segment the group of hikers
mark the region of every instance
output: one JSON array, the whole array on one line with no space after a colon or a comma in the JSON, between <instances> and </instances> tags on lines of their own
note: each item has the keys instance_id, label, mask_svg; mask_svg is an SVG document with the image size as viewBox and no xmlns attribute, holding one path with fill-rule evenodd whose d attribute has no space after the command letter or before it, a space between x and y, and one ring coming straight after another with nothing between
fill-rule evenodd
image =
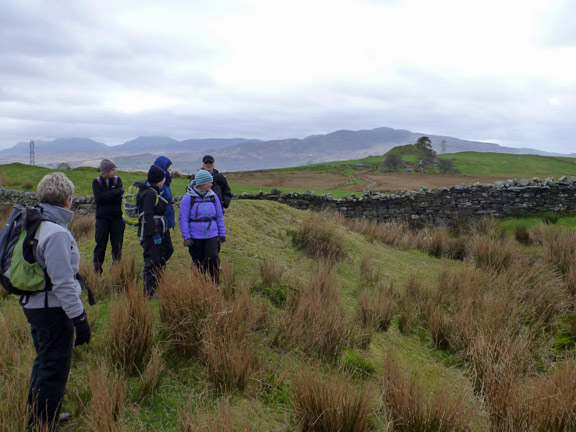
<instances>
[{"instance_id":1,"label":"group of hikers","mask_svg":"<svg viewBox=\"0 0 576 432\"><path fill-rule=\"evenodd\" d=\"M38 183L37 196L43 216L35 235L35 258L45 272L46 288L42 291L21 296L20 302L30 326L36 355L32 368L28 399L30 410L28 430L56 430L58 421L64 420L69 414L60 412L71 364L73 346L89 343L91 336L90 324L80 297L82 287L78 277L80 255L76 241L67 227L74 215L71 208L74 185L63 173L50 173ZM225 177L214 168L214 156L207 155L202 158L202 167L192 178L181 201L179 221L183 244L187 248L195 266L208 274L219 289L219 249L226 240L224 211L229 205L233 195ZM170 159L160 155L149 168L146 179L133 184L138 187L137 206L139 213L138 234L143 251L144 265L143 273L144 295L151 299L157 297L158 280L174 250L170 231L176 227L173 195L170 186L172 180ZM117 166L109 159L103 159L99 166L101 173L92 183L96 209L94 271L101 275L107 246L110 241L114 264L121 259L125 225L122 208L124 191L122 181L117 175Z\"/></svg>"}]
</instances>

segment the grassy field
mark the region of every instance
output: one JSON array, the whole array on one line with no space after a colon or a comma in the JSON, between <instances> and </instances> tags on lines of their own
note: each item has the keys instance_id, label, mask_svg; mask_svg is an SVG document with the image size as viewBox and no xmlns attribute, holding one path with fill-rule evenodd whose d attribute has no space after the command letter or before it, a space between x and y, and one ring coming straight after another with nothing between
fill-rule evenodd
<instances>
[{"instance_id":1,"label":"grassy field","mask_svg":"<svg viewBox=\"0 0 576 432\"><path fill-rule=\"evenodd\" d=\"M383 226L298 210L273 202L241 200L233 202L226 214L227 238L221 253L223 270L222 293L190 270L190 259L177 230L173 234L175 252L159 290L161 299L149 301L141 299L141 282L132 282L142 269L142 252L133 230L125 232L124 263L101 279L89 276L100 302L87 310L94 331L91 345L76 348L64 407L74 418L62 426L61 431L242 431L395 431L575 430L576 420L572 409L576 396L559 382L576 383L573 303L576 283L576 261L560 272L561 260L576 258L576 237L572 229L529 222L529 244L516 242L512 226L504 237L493 220L450 233L443 229L414 231L403 225ZM28 327L16 298L0 296L0 383L0 430L21 431L25 390L33 353ZM90 274L94 228L91 217L78 216L72 228L80 244L83 272ZM549 428L545 419L560 419L567 428ZM504 429L504 425L523 421L531 427ZM186 342L192 334L198 337L199 343ZM557 247L551 242L571 239ZM104 268L111 269L108 256ZM137 356L147 347L143 359Z\"/></svg>"},{"instance_id":2,"label":"grassy field","mask_svg":"<svg viewBox=\"0 0 576 432\"><path fill-rule=\"evenodd\" d=\"M372 189L386 191L397 182L395 178L398 174L380 174L381 166L384 156L372 156L363 159L322 163L290 168L231 173L227 174L230 185L235 194L266 192L276 189L286 192L301 192L312 191L318 194L330 193L336 197L362 192L369 183L376 182ZM446 180L444 185L480 182L491 182L497 179L507 178L558 177L576 175L576 159L569 158L466 152L462 153L439 155L439 158L452 159L459 173ZM32 191L43 176L52 170L15 163L0 166L0 186L10 188ZM66 172L75 184L77 195L90 195L92 180L99 174L96 168L80 167ZM401 183L415 189L437 183L434 173L418 174L418 178L411 178L407 173ZM125 187L147 176L144 172L120 172ZM183 195L188 182L187 177L173 178L172 188L175 195ZM405 155L405 160L414 162L413 155ZM363 176L367 174L371 176L370 180Z\"/></svg>"}]
</instances>

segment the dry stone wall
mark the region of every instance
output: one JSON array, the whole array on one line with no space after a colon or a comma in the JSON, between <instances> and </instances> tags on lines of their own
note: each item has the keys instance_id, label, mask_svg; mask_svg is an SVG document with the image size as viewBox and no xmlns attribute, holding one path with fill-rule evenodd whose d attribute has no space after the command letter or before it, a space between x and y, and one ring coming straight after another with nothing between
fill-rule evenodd
<instances>
[{"instance_id":1,"label":"dry stone wall","mask_svg":"<svg viewBox=\"0 0 576 432\"><path fill-rule=\"evenodd\" d=\"M576 178L562 177L556 180L549 178L543 180L539 178L516 180L499 181L493 184L479 184L454 186L430 190L426 188L394 194L386 194L369 191L359 196L352 195L344 198L334 198L330 194L318 195L310 192L304 193L283 193L277 189L269 193L245 194L239 195L235 199L270 200L286 204L299 209L320 210L324 209L337 211L346 217L367 219L380 222L391 221L411 221L426 224L450 224L463 219L478 218L484 216L504 216L519 213L558 211L576 212ZM32 205L37 203L35 193L0 188L0 204L8 206L17 203ZM73 209L85 213L91 213L96 211L92 196L80 196L73 199Z\"/></svg>"}]
</instances>

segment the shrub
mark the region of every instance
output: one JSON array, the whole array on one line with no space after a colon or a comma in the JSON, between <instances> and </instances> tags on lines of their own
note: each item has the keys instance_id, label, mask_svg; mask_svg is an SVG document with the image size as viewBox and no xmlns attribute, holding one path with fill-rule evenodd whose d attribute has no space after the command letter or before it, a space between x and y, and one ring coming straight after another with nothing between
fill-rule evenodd
<instances>
[{"instance_id":1,"label":"shrub","mask_svg":"<svg viewBox=\"0 0 576 432\"><path fill-rule=\"evenodd\" d=\"M418 431L423 432L470 431L471 413L464 397L452 391L448 392L443 389L436 391L428 397L424 396L423 391L400 369L397 358L388 351L384 361L384 386L383 399L388 415L393 423L395 431L406 432Z\"/></svg>"},{"instance_id":2,"label":"shrub","mask_svg":"<svg viewBox=\"0 0 576 432\"><path fill-rule=\"evenodd\" d=\"M319 214L315 213L300 223L296 236L296 241L299 246L310 254L318 258L332 259L337 260L345 255L345 248L344 244L333 225L329 223L329 217L325 214Z\"/></svg>"},{"instance_id":3,"label":"shrub","mask_svg":"<svg viewBox=\"0 0 576 432\"><path fill-rule=\"evenodd\" d=\"M337 431L344 432L357 432L370 430L370 417L372 409L372 402L368 388L354 384L342 376L337 376L330 379L322 379L316 371L304 370L292 377L294 392L291 398L291 402L299 421L300 431L321 432Z\"/></svg>"},{"instance_id":4,"label":"shrub","mask_svg":"<svg viewBox=\"0 0 576 432\"><path fill-rule=\"evenodd\" d=\"M115 363L125 369L128 374L132 374L137 371L142 372L149 360L153 349L154 339L152 314L147 301L139 291L134 282L119 301L112 306L110 317L110 347L111 357Z\"/></svg>"}]
</instances>

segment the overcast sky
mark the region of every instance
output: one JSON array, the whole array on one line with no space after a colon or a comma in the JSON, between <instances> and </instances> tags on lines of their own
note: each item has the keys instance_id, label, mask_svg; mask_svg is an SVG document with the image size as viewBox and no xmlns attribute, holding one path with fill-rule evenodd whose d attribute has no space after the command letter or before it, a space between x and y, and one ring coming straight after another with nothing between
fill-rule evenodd
<instances>
[{"instance_id":1,"label":"overcast sky","mask_svg":"<svg viewBox=\"0 0 576 432\"><path fill-rule=\"evenodd\" d=\"M0 148L7 148L20 141L49 140L61 137L88 137L112 146L140 136L165 135L176 139L241 137L265 139L296 138L343 129L357 130L387 127L563 153L576 152L576 1L566 0L189 0L64 0L60 1L0 0Z\"/></svg>"}]
</instances>

